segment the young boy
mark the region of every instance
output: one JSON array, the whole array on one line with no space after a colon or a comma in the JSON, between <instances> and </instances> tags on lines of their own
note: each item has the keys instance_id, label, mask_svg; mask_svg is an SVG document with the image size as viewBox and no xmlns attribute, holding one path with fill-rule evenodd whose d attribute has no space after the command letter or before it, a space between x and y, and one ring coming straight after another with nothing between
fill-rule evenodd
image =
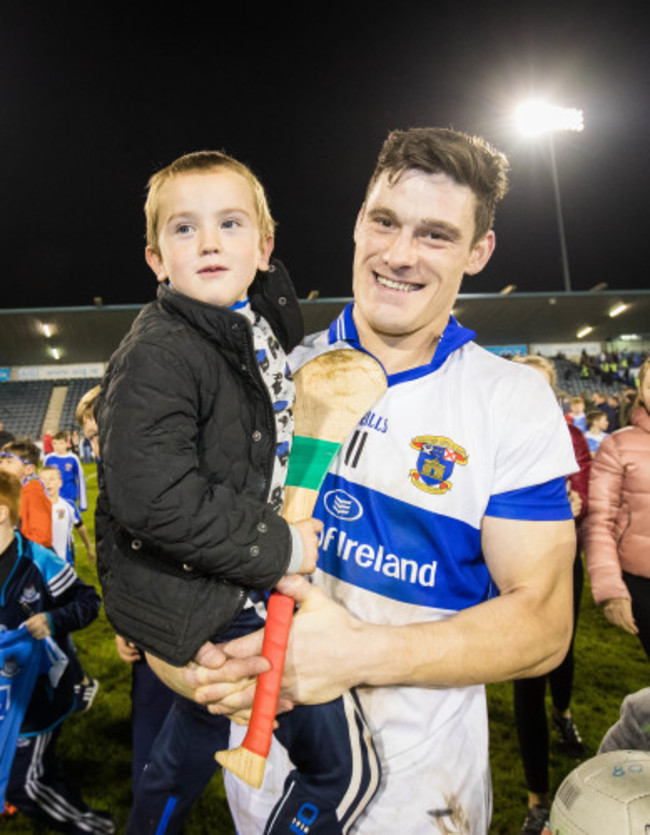
<instances>
[{"instance_id":1,"label":"young boy","mask_svg":"<svg viewBox=\"0 0 650 835\"><path fill-rule=\"evenodd\" d=\"M585 435L592 458L596 453L601 443L608 435L607 430L609 427L609 419L607 414L600 410L591 410L586 416L587 429Z\"/></svg>"},{"instance_id":2,"label":"young boy","mask_svg":"<svg viewBox=\"0 0 650 835\"><path fill-rule=\"evenodd\" d=\"M585 433L587 429L587 426L585 412L585 400L581 397L572 397L570 400L570 410L566 416L568 421Z\"/></svg>"},{"instance_id":3,"label":"young boy","mask_svg":"<svg viewBox=\"0 0 650 835\"><path fill-rule=\"evenodd\" d=\"M7 472L0 472L0 634L4 637L24 626L34 640L52 642L59 657L69 662L57 677L36 670L30 698L24 691L19 694L24 704L28 700L20 726L19 735L7 781L6 797L20 812L55 829L73 833L114 833L115 827L110 814L91 809L69 782L61 763L56 757L56 745L63 722L76 708L74 674L68 633L86 627L97 617L101 601L94 589L80 581L72 567L50 550L30 541L14 530L19 518L21 487L18 478ZM29 649L22 640L20 656L4 654L1 668L12 677L19 672L18 668L29 663ZM10 757L3 756L3 771ZM33 646L34 652L42 648Z\"/></svg>"},{"instance_id":4,"label":"young boy","mask_svg":"<svg viewBox=\"0 0 650 835\"><path fill-rule=\"evenodd\" d=\"M40 451L36 444L27 436L13 441L5 445L0 453L0 470L11 473L17 477L22 485L20 531L28 539L48 548L52 548L52 507L42 482L36 474L40 461Z\"/></svg>"},{"instance_id":5,"label":"young boy","mask_svg":"<svg viewBox=\"0 0 650 835\"><path fill-rule=\"evenodd\" d=\"M147 233L146 259L160 283L157 301L145 307L109 363L96 408L105 485L99 496L96 528L99 572L107 615L120 635L171 663L186 664L206 639L243 634L263 624L254 607L285 573L314 570L320 523L312 519L289 526L279 515L292 432L293 386L284 355L302 337L302 321L294 289L281 263L270 264L274 227L262 186L246 166L222 153L201 152L183 157L151 177L146 205ZM367 790L377 772L368 762L374 754L353 706L340 701L291 713L284 721L300 787L288 786L282 813L292 821L306 802L321 811L312 832L338 832L337 807L344 808L341 816L357 814L372 793ZM215 772L214 752L228 746L229 723L181 697L175 701L152 750L151 759L139 779L127 833L178 833L190 806ZM268 832L287 831L288 822L279 814ZM351 787L353 751L358 752L359 778Z\"/></svg>"},{"instance_id":6,"label":"young boy","mask_svg":"<svg viewBox=\"0 0 650 835\"><path fill-rule=\"evenodd\" d=\"M62 479L60 471L56 466L46 465L39 470L39 475L52 505L52 548L61 557L74 566L75 560L73 529L76 529L86 549L89 563L94 564L95 560L95 551L86 527L77 506L71 501L62 497L60 493L62 486Z\"/></svg>"},{"instance_id":7,"label":"young boy","mask_svg":"<svg viewBox=\"0 0 650 835\"><path fill-rule=\"evenodd\" d=\"M80 459L76 454L68 449L68 434L64 431L58 431L52 437L53 452L45 456L44 465L57 467L61 471L62 481L61 496L75 503L82 512L87 510L87 496L84 472Z\"/></svg>"}]
</instances>

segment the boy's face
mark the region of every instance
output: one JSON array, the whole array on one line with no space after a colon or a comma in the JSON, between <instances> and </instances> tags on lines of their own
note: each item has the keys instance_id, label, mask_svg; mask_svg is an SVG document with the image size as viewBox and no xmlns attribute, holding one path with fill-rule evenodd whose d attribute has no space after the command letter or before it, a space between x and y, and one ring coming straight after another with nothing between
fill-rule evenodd
<instances>
[{"instance_id":1,"label":"boy's face","mask_svg":"<svg viewBox=\"0 0 650 835\"><path fill-rule=\"evenodd\" d=\"M51 500L55 502L58 498L62 482L60 472L57 470L45 470L40 473L40 477L43 482L47 493Z\"/></svg>"},{"instance_id":2,"label":"boy's face","mask_svg":"<svg viewBox=\"0 0 650 835\"><path fill-rule=\"evenodd\" d=\"M99 448L99 440L97 423L94 418L86 418L83 422L83 431L85 436L90 443L95 458L99 459L100 455Z\"/></svg>"},{"instance_id":3,"label":"boy's face","mask_svg":"<svg viewBox=\"0 0 650 835\"><path fill-rule=\"evenodd\" d=\"M258 269L267 270L273 246L272 236L261 244L256 209L250 185L240 174L223 168L202 172L190 172L172 177L161 188L159 199L160 226L158 232L159 254L147 247L146 260L160 282L168 279L173 288L190 297L215 306L229 307L245 297Z\"/></svg>"},{"instance_id":4,"label":"boy's face","mask_svg":"<svg viewBox=\"0 0 650 835\"><path fill-rule=\"evenodd\" d=\"M596 429L602 432L606 432L609 426L609 420L607 415L602 415L596 422Z\"/></svg>"},{"instance_id":5,"label":"boy's face","mask_svg":"<svg viewBox=\"0 0 650 835\"><path fill-rule=\"evenodd\" d=\"M64 454L67 450L67 444L65 440L61 439L52 439L52 445L53 449L56 454Z\"/></svg>"},{"instance_id":6,"label":"boy's face","mask_svg":"<svg viewBox=\"0 0 650 835\"><path fill-rule=\"evenodd\" d=\"M9 453L3 453L0 457L0 470L11 473L17 477L22 483L29 473L31 468L27 465L18 457Z\"/></svg>"}]
</instances>

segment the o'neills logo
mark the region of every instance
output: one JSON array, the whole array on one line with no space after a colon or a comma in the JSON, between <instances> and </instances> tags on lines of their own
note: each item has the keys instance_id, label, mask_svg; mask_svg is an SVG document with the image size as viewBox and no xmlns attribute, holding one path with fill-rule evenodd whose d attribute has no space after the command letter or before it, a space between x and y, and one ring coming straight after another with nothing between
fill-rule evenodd
<instances>
[{"instance_id":1,"label":"o'neills logo","mask_svg":"<svg viewBox=\"0 0 650 835\"><path fill-rule=\"evenodd\" d=\"M419 451L415 469L410 470L409 475L412 484L419 489L429 493L440 494L447 492L452 486L450 479L456 464L467 465L468 457L465 449L456 444L448 438L440 436L418 436L411 441L411 447Z\"/></svg>"}]
</instances>

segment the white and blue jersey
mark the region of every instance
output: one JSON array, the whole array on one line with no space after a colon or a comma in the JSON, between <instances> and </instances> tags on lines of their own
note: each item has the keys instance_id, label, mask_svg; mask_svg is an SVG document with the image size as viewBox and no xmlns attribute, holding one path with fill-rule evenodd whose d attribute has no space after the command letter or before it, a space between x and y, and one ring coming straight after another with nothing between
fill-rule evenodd
<instances>
[{"instance_id":1,"label":"white and blue jersey","mask_svg":"<svg viewBox=\"0 0 650 835\"><path fill-rule=\"evenodd\" d=\"M77 506L71 501L60 496L56 503L52 503L52 547L59 557L66 560L69 564L74 565L75 552L74 547L73 529L81 525L83 521Z\"/></svg>"},{"instance_id":2,"label":"white and blue jersey","mask_svg":"<svg viewBox=\"0 0 650 835\"><path fill-rule=\"evenodd\" d=\"M44 466L55 466L61 472L62 484L60 495L76 504L82 512L88 509L86 485L84 472L80 459L74 453L70 452L62 455L51 453L45 457Z\"/></svg>"},{"instance_id":3,"label":"white and blue jersey","mask_svg":"<svg viewBox=\"0 0 650 835\"><path fill-rule=\"evenodd\" d=\"M564 476L577 470L568 429L550 387L536 371L493 355L473 343L474 334L451 318L430 364L388 376L388 390L362 419L333 462L320 492L314 515L324 521L318 567L313 580L354 615L371 623L397 625L441 620L498 594L481 553L481 523L484 515L523 520L571 520ZM370 835L388 832L428 833L444 823L447 831L487 832L491 813L487 715L484 687L427 688L411 687L356 688L382 761L381 790L352 831ZM347 347L361 348L349 305L327 331L308 338L290 357L292 371L322 352ZM228 792L241 807L241 785ZM270 794L278 788L263 786Z\"/></svg>"}]
</instances>

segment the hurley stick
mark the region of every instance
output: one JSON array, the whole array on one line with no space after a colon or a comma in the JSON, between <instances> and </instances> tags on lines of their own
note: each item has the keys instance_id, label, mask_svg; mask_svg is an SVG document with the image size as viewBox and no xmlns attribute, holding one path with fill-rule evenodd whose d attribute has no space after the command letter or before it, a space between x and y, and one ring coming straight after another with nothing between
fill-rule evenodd
<instances>
[{"instance_id":1,"label":"hurley stick","mask_svg":"<svg viewBox=\"0 0 650 835\"><path fill-rule=\"evenodd\" d=\"M362 417L386 390L387 384L385 373L377 361L367 354L353 349L340 349L323 354L309 361L295 373L296 399L294 410L294 436L289 464L282 515L290 523L311 517L320 487L335 456ZM282 674L294 606L294 599L273 591L269 600L262 650L262 655L270 661L272 669L258 677L249 726L243 742L238 748L217 752L214 757L225 768L253 787L262 785L266 761L270 748Z\"/></svg>"}]
</instances>

